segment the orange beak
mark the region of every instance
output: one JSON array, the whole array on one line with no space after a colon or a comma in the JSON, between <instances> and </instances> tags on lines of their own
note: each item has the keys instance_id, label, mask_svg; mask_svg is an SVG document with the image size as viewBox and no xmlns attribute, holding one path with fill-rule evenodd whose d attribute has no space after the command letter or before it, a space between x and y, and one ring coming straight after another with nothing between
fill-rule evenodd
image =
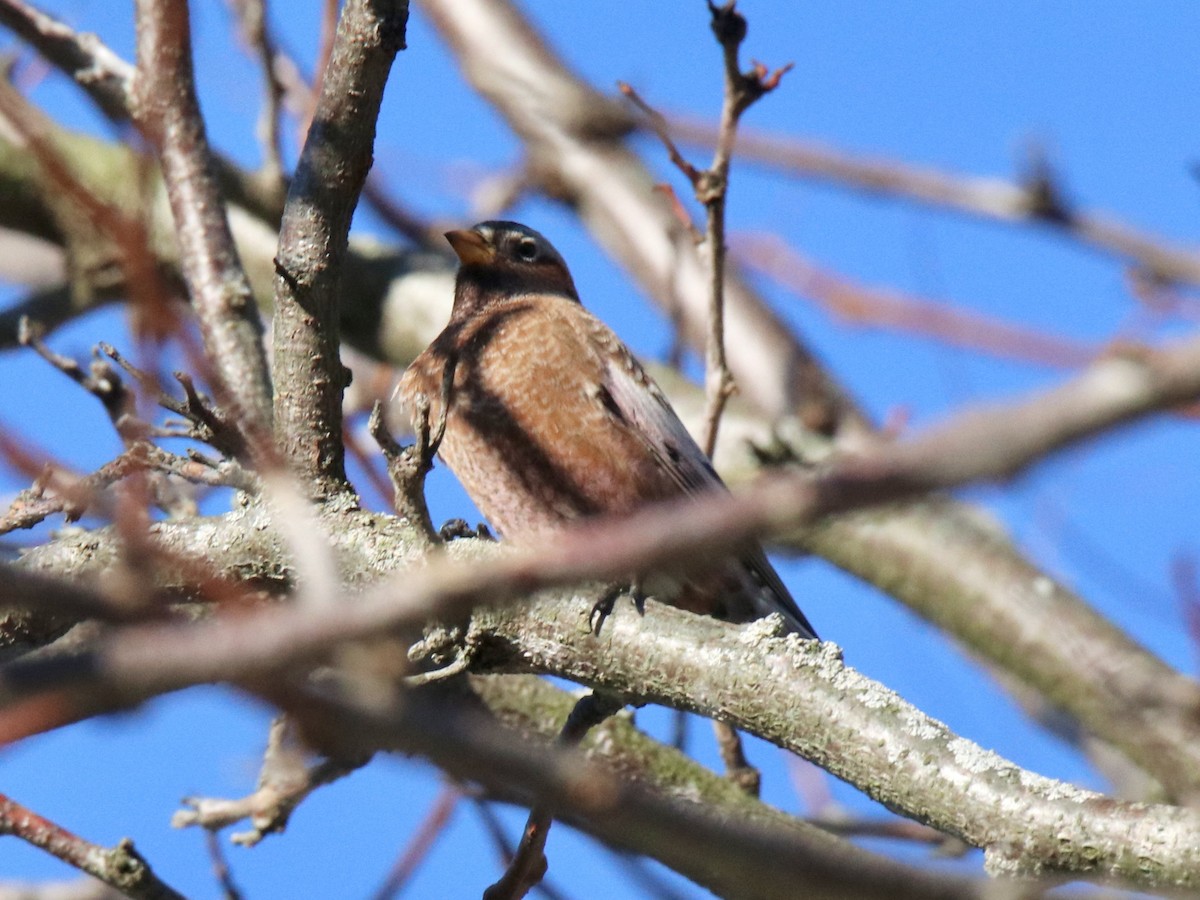
<instances>
[{"instance_id":1,"label":"orange beak","mask_svg":"<svg viewBox=\"0 0 1200 900\"><path fill-rule=\"evenodd\" d=\"M461 229L446 232L445 236L462 263L466 265L484 265L493 262L496 254L494 248L487 242L483 236L473 229Z\"/></svg>"}]
</instances>

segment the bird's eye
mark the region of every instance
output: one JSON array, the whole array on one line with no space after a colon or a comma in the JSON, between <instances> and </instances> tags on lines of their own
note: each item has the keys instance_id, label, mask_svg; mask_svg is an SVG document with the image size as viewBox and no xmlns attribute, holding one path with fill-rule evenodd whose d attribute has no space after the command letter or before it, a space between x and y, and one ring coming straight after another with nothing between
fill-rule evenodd
<instances>
[{"instance_id":1,"label":"bird's eye","mask_svg":"<svg viewBox=\"0 0 1200 900\"><path fill-rule=\"evenodd\" d=\"M536 259L538 251L537 243L532 239L528 238L524 238L517 244L516 251L518 256L524 261L531 262Z\"/></svg>"}]
</instances>

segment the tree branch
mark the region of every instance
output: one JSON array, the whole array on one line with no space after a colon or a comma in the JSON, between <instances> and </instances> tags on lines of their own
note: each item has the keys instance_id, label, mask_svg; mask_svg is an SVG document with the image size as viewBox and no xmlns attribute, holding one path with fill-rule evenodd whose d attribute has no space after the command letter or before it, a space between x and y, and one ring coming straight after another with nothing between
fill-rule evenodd
<instances>
[{"instance_id":1,"label":"tree branch","mask_svg":"<svg viewBox=\"0 0 1200 900\"><path fill-rule=\"evenodd\" d=\"M955 175L887 159L867 158L788 136L743 131L735 145L739 157L771 166L802 178L809 178L877 195L918 202L971 216L1018 225L1041 224L1074 240L1129 263L1155 280L1193 285L1200 284L1200 260L1194 248L1174 247L1158 236L1145 234L1106 214L1064 207L1059 189L1050 186L1056 202L1048 206L1045 201L1047 183L1044 169L1020 184L1001 179ZM719 128L681 116L667 118L668 131L678 140L709 146L716 144Z\"/></svg>"},{"instance_id":2,"label":"tree branch","mask_svg":"<svg viewBox=\"0 0 1200 900\"><path fill-rule=\"evenodd\" d=\"M318 499L348 492L344 468L341 401L348 374L339 357L338 296L352 213L371 164L376 122L385 84L395 53L404 47L408 4L402 0L350 0L343 10L313 120L289 193L281 229L275 281L274 374L276 381L275 436L291 469Z\"/></svg>"},{"instance_id":3,"label":"tree branch","mask_svg":"<svg viewBox=\"0 0 1200 900\"><path fill-rule=\"evenodd\" d=\"M1029 773L955 735L883 687L841 664L839 648L771 635L767 621L738 629L656 604L641 618L627 613L606 624L605 641L589 640L571 625L583 614L584 597L570 605L554 599L486 614L475 623L479 665L498 670L550 673L651 702L718 718L808 758L895 810L984 849L992 874L1089 873L1144 883L1200 885L1200 813L1172 807L1122 803Z\"/></svg>"},{"instance_id":4,"label":"tree branch","mask_svg":"<svg viewBox=\"0 0 1200 900\"><path fill-rule=\"evenodd\" d=\"M22 839L80 870L121 891L125 896L139 900L184 900L183 896L160 880L137 852L129 839L123 839L116 848L109 849L87 841L33 812L5 796L0 794L0 835L8 834Z\"/></svg>"},{"instance_id":5,"label":"tree branch","mask_svg":"<svg viewBox=\"0 0 1200 900\"><path fill-rule=\"evenodd\" d=\"M138 67L130 102L136 124L157 150L175 222L182 270L218 382L214 387L222 402L233 406L252 446L258 443L254 436L265 434L270 417L271 387L262 343L263 329L248 281L231 234L223 198L217 184L193 78L188 10L185 2L164 4L149 0L139 0L137 20Z\"/></svg>"}]
</instances>

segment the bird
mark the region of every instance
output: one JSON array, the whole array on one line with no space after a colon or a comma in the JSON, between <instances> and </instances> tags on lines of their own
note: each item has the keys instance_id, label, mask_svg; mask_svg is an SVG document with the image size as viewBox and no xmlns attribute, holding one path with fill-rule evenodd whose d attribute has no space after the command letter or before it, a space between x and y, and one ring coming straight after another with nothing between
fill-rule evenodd
<instances>
[{"instance_id":1,"label":"bird","mask_svg":"<svg viewBox=\"0 0 1200 900\"><path fill-rule=\"evenodd\" d=\"M709 461L685 427L659 387L613 330L584 308L565 260L541 233L517 222L492 220L444 233L459 261L450 322L404 372L394 395L420 428L418 409L440 426L437 453L503 540L529 546L545 535L586 517L627 515L649 504L727 489ZM680 608L739 624L778 612L788 630L811 640L818 636L757 543L682 579L646 580L651 596Z\"/></svg>"}]
</instances>

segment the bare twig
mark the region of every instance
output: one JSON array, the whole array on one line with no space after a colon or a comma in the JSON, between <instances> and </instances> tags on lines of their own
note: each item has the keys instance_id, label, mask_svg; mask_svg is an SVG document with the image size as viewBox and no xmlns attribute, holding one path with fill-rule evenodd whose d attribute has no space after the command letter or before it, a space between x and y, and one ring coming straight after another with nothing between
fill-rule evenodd
<instances>
[{"instance_id":1,"label":"bare twig","mask_svg":"<svg viewBox=\"0 0 1200 900\"><path fill-rule=\"evenodd\" d=\"M422 822L389 872L384 882L373 896L374 900L388 900L399 895L417 868L427 855L448 824L463 795L458 787L447 784L442 787Z\"/></svg>"},{"instance_id":2,"label":"bare twig","mask_svg":"<svg viewBox=\"0 0 1200 900\"><path fill-rule=\"evenodd\" d=\"M242 900L243 896L233 880L232 874L218 837L213 831L205 832L205 841L214 876L222 891L225 900Z\"/></svg>"},{"instance_id":3,"label":"bare twig","mask_svg":"<svg viewBox=\"0 0 1200 900\"><path fill-rule=\"evenodd\" d=\"M735 0L717 6L709 0L711 27L722 49L724 64L724 89L719 135L713 159L708 169L699 170L682 156L669 136L664 120L625 83L619 87L649 118L673 162L691 182L696 198L707 210L704 240L710 269L705 360L705 405L701 443L704 453L711 458L715 452L721 417L736 385L726 357L725 340L726 228L725 217L731 161L738 123L742 114L764 94L774 89L791 64L771 74L759 63L747 74L740 69L739 50L748 30L746 19L735 10ZM737 731L724 723L714 722L720 752L729 775L753 795L758 794L760 775L746 760Z\"/></svg>"},{"instance_id":4,"label":"bare twig","mask_svg":"<svg viewBox=\"0 0 1200 900\"><path fill-rule=\"evenodd\" d=\"M1046 179L1031 177L1016 183L997 178L962 176L914 166L893 160L866 158L788 136L759 133L740 133L736 147L739 157L783 169L790 173L877 194L924 203L965 214L1018 225L1043 224L1083 244L1125 260L1154 280L1200 285L1200 258L1195 249L1173 246L1161 237L1145 234L1107 214L1066 207L1061 201L1062 190L1052 190L1061 202L1049 205L1044 202ZM706 145L715 144L720 131L716 126L673 115L667 120L669 132L679 140Z\"/></svg>"},{"instance_id":5,"label":"bare twig","mask_svg":"<svg viewBox=\"0 0 1200 900\"><path fill-rule=\"evenodd\" d=\"M37 49L49 60L86 89L96 103L111 120L120 122L126 120L130 88L134 75L133 68L110 50L94 35L77 33L61 22L21 0L0 0L0 21Z\"/></svg>"},{"instance_id":6,"label":"bare twig","mask_svg":"<svg viewBox=\"0 0 1200 900\"><path fill-rule=\"evenodd\" d=\"M771 235L735 240L734 252L751 269L762 273L799 295L810 298L832 313L853 324L863 324L926 336L934 340L1004 357L1028 361L1047 366L1075 368L1084 365L1101 354L1104 348L1074 341L921 298L857 284L842 276L824 269L803 257L778 237Z\"/></svg>"},{"instance_id":7,"label":"bare twig","mask_svg":"<svg viewBox=\"0 0 1200 900\"><path fill-rule=\"evenodd\" d=\"M347 493L342 440L342 392L348 380L339 356L338 289L352 213L371 162L375 124L388 71L396 53L404 46L408 4L386 0L351 0L343 10L313 121L288 195L276 264L274 341L274 370L277 386L275 417L276 435L290 468L314 496L322 498Z\"/></svg>"},{"instance_id":8,"label":"bare twig","mask_svg":"<svg viewBox=\"0 0 1200 900\"><path fill-rule=\"evenodd\" d=\"M544 851L553 815L552 807L544 803L537 803L531 810L519 844L504 874L499 880L484 891L484 900L519 900L543 879L548 867ZM593 691L578 700L559 735L558 744L563 747L576 747L591 729L619 711L625 703L621 698L610 693Z\"/></svg>"},{"instance_id":9,"label":"bare twig","mask_svg":"<svg viewBox=\"0 0 1200 900\"><path fill-rule=\"evenodd\" d=\"M439 407L440 413L437 424L430 424L430 405L426 399L417 414L416 443L403 447L398 444L386 428L381 401L376 401L371 414L368 427L372 436L379 445L387 462L388 472L393 488L393 504L396 512L411 522L433 543L437 538L424 497L424 478L432 468L433 460L445 430L447 405L443 402Z\"/></svg>"},{"instance_id":10,"label":"bare twig","mask_svg":"<svg viewBox=\"0 0 1200 900\"><path fill-rule=\"evenodd\" d=\"M22 806L4 795L0 795L0 835L8 834L21 839L49 853L64 862L119 890L128 897L138 900L183 900L183 896L160 880L128 839L123 839L116 848L106 848L87 841Z\"/></svg>"},{"instance_id":11,"label":"bare twig","mask_svg":"<svg viewBox=\"0 0 1200 900\"><path fill-rule=\"evenodd\" d=\"M232 842L245 846L254 846L270 834L283 832L298 805L318 788L344 777L364 765L368 759L359 758L353 760L325 759L310 765L306 758L308 752L299 741L294 731L294 723L281 714L272 721L256 791L240 799L186 798L184 802L187 808L176 812L170 821L175 828L199 826L213 833L248 818L252 830L233 834Z\"/></svg>"},{"instance_id":12,"label":"bare twig","mask_svg":"<svg viewBox=\"0 0 1200 900\"><path fill-rule=\"evenodd\" d=\"M32 347L37 354L98 399L121 436L127 441L145 437L148 432L148 426L136 418L135 398L127 391L121 378L105 360L101 360L97 350L92 350L96 357L87 373L74 359L54 352L43 341L39 328L30 323L28 319L23 319L19 325L18 338L22 345Z\"/></svg>"},{"instance_id":13,"label":"bare twig","mask_svg":"<svg viewBox=\"0 0 1200 900\"><path fill-rule=\"evenodd\" d=\"M0 535L18 529L30 528L52 515L64 513L69 523L77 520L101 501L103 490L145 467L144 449L149 445L139 443L87 476L76 475L53 463L48 463L31 487L19 493L0 520Z\"/></svg>"},{"instance_id":14,"label":"bare twig","mask_svg":"<svg viewBox=\"0 0 1200 900\"><path fill-rule=\"evenodd\" d=\"M284 92L284 87L275 73L276 47L268 25L266 0L227 0L237 17L242 34L248 46L256 57L263 80L264 98L256 129L263 156L259 177L265 188L278 196L278 204L282 207L286 194L286 180L281 148L280 121Z\"/></svg>"},{"instance_id":15,"label":"bare twig","mask_svg":"<svg viewBox=\"0 0 1200 900\"><path fill-rule=\"evenodd\" d=\"M735 10L735 0L717 6L709 0L712 29L722 49L725 69L724 92L718 139L713 160L708 170L700 173L693 181L697 199L706 207L705 245L709 256L711 275L709 294L708 332L705 347L706 373L706 404L703 449L711 457L715 449L721 414L729 397L736 388L726 360L725 343L725 287L726 275L725 215L730 167L738 123L745 110L764 94L774 89L791 64L771 74L759 63L748 74L740 70L739 49L747 31L747 21Z\"/></svg>"},{"instance_id":16,"label":"bare twig","mask_svg":"<svg viewBox=\"0 0 1200 900\"><path fill-rule=\"evenodd\" d=\"M726 358L725 343L725 287L726 277L725 210L727 201L729 174L738 123L743 112L764 94L775 88L791 64L771 74L759 63L748 74L740 70L739 49L747 31L747 21L736 11L734 0L719 7L709 1L711 27L722 49L724 60L724 94L718 139L713 160L708 169L698 169L683 157L670 136L665 118L647 103L627 83L619 83L619 88L644 114L666 148L671 161L690 181L697 199L706 209L706 225L703 241L707 250L710 273L708 297L707 331L705 343L706 399L701 446L710 458L715 450L721 416L728 398L737 390ZM736 734L726 731L720 733L721 746L729 749L728 762L742 756L739 748L735 752Z\"/></svg>"},{"instance_id":17,"label":"bare twig","mask_svg":"<svg viewBox=\"0 0 1200 900\"><path fill-rule=\"evenodd\" d=\"M504 826L495 811L493 802L481 797L474 797L474 807L501 862L506 866L510 864L515 854L515 848L505 832ZM564 894L554 887L548 879L543 879L536 887L538 894L545 900L567 900Z\"/></svg>"},{"instance_id":18,"label":"bare twig","mask_svg":"<svg viewBox=\"0 0 1200 900\"><path fill-rule=\"evenodd\" d=\"M271 388L263 346L263 331L257 308L229 228L225 204L217 183L193 78L188 7L185 2L167 4L140 0L137 9L138 68L130 103L138 127L157 150L175 222L183 273L200 325L208 357L217 374L217 393L233 408L251 446L263 443L270 424Z\"/></svg>"},{"instance_id":19,"label":"bare twig","mask_svg":"<svg viewBox=\"0 0 1200 900\"><path fill-rule=\"evenodd\" d=\"M755 797L760 796L761 782L761 772L748 762L741 739L736 729L727 723L714 720L713 726L721 759L725 769L726 776L748 794Z\"/></svg>"}]
</instances>

